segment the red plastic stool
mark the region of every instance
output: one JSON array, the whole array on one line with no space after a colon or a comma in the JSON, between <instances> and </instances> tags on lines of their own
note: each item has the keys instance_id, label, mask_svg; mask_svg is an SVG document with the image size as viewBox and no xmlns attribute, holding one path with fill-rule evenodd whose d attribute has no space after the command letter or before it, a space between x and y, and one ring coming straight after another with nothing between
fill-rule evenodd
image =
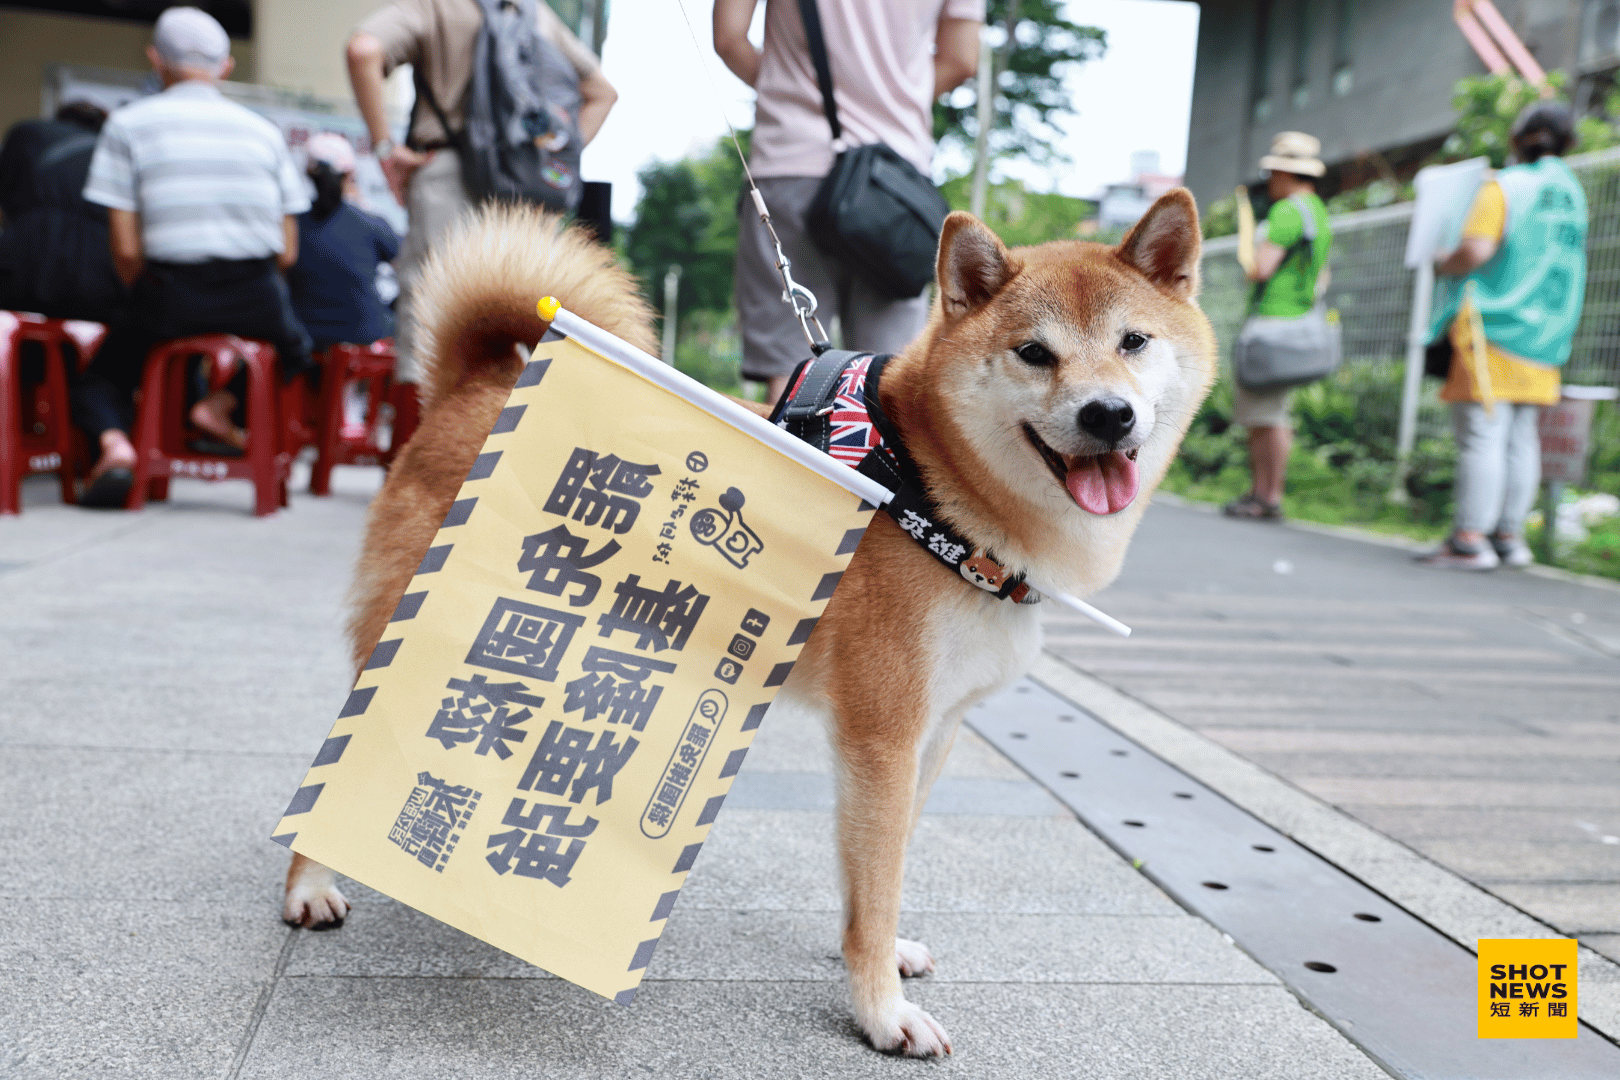
<instances>
[{"instance_id":1,"label":"red plastic stool","mask_svg":"<svg viewBox=\"0 0 1620 1080\"><path fill-rule=\"evenodd\" d=\"M397 456L409 442L420 423L420 403L418 394L419 386L414 383L395 383L390 390L390 401L393 406L394 416L389 449L383 460L384 467L390 467Z\"/></svg>"},{"instance_id":2,"label":"red plastic stool","mask_svg":"<svg viewBox=\"0 0 1620 1080\"><path fill-rule=\"evenodd\" d=\"M106 334L106 327L97 323L51 319L35 314L0 311L0 514L20 513L20 483L27 474L57 472L64 503L74 503L75 434L69 419L67 346L72 343L79 355L78 366L81 371ZM25 340L41 343L44 355L44 381L25 389L20 378L20 346Z\"/></svg>"},{"instance_id":3,"label":"red plastic stool","mask_svg":"<svg viewBox=\"0 0 1620 1080\"><path fill-rule=\"evenodd\" d=\"M255 516L266 516L289 504L287 482L294 452L288 448L284 405L296 395L279 384L275 349L267 343L220 333L177 339L154 346L148 355L136 428L137 465L126 508L140 510L148 499L166 500L170 478L180 476L210 480L247 479L255 483ZM210 389L224 388L241 362L247 369L247 449L242 457L203 454L186 447L188 362L199 354L209 365Z\"/></svg>"},{"instance_id":4,"label":"red plastic stool","mask_svg":"<svg viewBox=\"0 0 1620 1080\"><path fill-rule=\"evenodd\" d=\"M369 345L337 344L316 355L323 368L319 410L318 455L311 472L310 493L324 497L330 493L330 476L333 466L386 464L403 441L400 435L400 416L397 404L388 447L381 446L380 417L384 404L393 404L395 355L393 339L383 339ZM345 423L345 401L349 385L366 379L366 408L363 423Z\"/></svg>"}]
</instances>

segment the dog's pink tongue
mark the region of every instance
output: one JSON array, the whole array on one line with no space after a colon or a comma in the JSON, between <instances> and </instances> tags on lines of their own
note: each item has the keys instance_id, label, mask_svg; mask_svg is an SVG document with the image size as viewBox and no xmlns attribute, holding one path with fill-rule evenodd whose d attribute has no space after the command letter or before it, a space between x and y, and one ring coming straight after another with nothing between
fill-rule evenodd
<instances>
[{"instance_id":1,"label":"dog's pink tongue","mask_svg":"<svg viewBox=\"0 0 1620 1080\"><path fill-rule=\"evenodd\" d=\"M1122 452L1115 451L1092 457L1080 458L1067 474L1065 485L1077 505L1089 512L1101 515L1116 513L1130 505L1138 491L1137 464Z\"/></svg>"}]
</instances>

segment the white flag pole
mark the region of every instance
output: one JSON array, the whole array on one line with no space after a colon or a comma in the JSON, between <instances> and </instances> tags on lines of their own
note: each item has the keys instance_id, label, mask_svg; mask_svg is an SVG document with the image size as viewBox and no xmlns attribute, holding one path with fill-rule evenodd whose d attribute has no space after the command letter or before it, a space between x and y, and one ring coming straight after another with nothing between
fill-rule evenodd
<instances>
[{"instance_id":1,"label":"white flag pole","mask_svg":"<svg viewBox=\"0 0 1620 1080\"><path fill-rule=\"evenodd\" d=\"M561 308L553 297L545 297L536 305L540 316L561 332L610 360L629 369L839 485L874 506L882 506L894 497L887 488L796 438L726 396L711 389L634 346ZM1129 627L1082 600L1063 592L1049 591L1032 582L1031 587L1124 638L1132 634Z\"/></svg>"}]
</instances>

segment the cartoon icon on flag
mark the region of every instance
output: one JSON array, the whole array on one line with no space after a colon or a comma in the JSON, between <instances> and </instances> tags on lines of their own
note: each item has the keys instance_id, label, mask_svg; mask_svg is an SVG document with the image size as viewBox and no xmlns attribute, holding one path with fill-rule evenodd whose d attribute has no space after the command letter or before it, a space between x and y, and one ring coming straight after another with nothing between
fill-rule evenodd
<instances>
[{"instance_id":1,"label":"cartoon icon on flag","mask_svg":"<svg viewBox=\"0 0 1620 1080\"><path fill-rule=\"evenodd\" d=\"M757 533L744 522L741 511L746 499L742 492L731 486L719 498L721 510L706 508L694 514L690 524L692 535L701 543L714 547L737 568L746 568L750 557L764 550L764 545Z\"/></svg>"}]
</instances>

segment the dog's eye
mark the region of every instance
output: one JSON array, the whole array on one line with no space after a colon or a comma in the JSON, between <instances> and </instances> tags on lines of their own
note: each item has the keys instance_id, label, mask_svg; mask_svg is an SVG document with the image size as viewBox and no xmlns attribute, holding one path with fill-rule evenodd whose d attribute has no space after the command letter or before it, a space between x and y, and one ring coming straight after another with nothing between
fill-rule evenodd
<instances>
[{"instance_id":1,"label":"dog's eye","mask_svg":"<svg viewBox=\"0 0 1620 1080\"><path fill-rule=\"evenodd\" d=\"M1019 358L1025 362L1034 366L1054 366L1057 362L1057 358L1050 350L1039 342L1031 341L1017 347L1014 351Z\"/></svg>"},{"instance_id":2,"label":"dog's eye","mask_svg":"<svg viewBox=\"0 0 1620 1080\"><path fill-rule=\"evenodd\" d=\"M1128 353L1134 353L1142 349L1150 340L1148 336L1138 332L1132 331L1124 335L1120 346L1122 350Z\"/></svg>"}]
</instances>

